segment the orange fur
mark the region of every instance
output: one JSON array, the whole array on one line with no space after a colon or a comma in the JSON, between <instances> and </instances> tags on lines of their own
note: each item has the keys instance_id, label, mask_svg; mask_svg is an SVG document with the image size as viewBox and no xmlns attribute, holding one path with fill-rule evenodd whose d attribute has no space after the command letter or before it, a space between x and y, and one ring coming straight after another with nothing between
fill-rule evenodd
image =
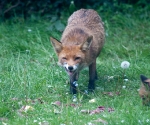
<instances>
[{"instance_id":1,"label":"orange fur","mask_svg":"<svg viewBox=\"0 0 150 125\"><path fill-rule=\"evenodd\" d=\"M91 9L80 9L72 14L69 18L68 23L62 35L60 42L54 38L51 37L50 39L55 50L58 56L58 63L65 68L70 78L70 83L72 90L74 94L76 93L75 86L73 86L73 82L78 80L78 77L79 71L85 67L89 66L89 75L90 75L88 88L93 90L95 88L94 81L96 77L96 59L100 53L101 50L104 44L104 39L105 37L103 24L100 17L97 13L97 12Z\"/></svg>"},{"instance_id":2,"label":"orange fur","mask_svg":"<svg viewBox=\"0 0 150 125\"><path fill-rule=\"evenodd\" d=\"M142 99L143 106L144 105L148 105L150 102L150 79L149 79L143 75L141 75L141 78L142 84L139 91L139 94Z\"/></svg>"}]
</instances>

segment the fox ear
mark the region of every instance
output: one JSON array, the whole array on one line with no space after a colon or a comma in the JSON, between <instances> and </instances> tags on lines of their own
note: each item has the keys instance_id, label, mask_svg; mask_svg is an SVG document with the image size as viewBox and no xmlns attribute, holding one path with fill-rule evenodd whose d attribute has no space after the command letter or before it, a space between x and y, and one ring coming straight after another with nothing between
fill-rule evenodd
<instances>
[{"instance_id":1,"label":"fox ear","mask_svg":"<svg viewBox=\"0 0 150 125\"><path fill-rule=\"evenodd\" d=\"M89 49L90 46L92 42L93 38L93 36L89 36L85 42L81 45L81 49L84 51L87 51L85 50Z\"/></svg>"},{"instance_id":2,"label":"fox ear","mask_svg":"<svg viewBox=\"0 0 150 125\"><path fill-rule=\"evenodd\" d=\"M148 78L146 76L142 75L140 75L141 80L144 84Z\"/></svg>"},{"instance_id":3,"label":"fox ear","mask_svg":"<svg viewBox=\"0 0 150 125\"><path fill-rule=\"evenodd\" d=\"M54 38L50 37L50 40L54 48L57 53L60 53L62 49L62 45L61 42Z\"/></svg>"},{"instance_id":4,"label":"fox ear","mask_svg":"<svg viewBox=\"0 0 150 125\"><path fill-rule=\"evenodd\" d=\"M141 77L141 81L142 81L144 85L148 85L149 89L150 87L150 79L149 79L143 75L139 76Z\"/></svg>"}]
</instances>

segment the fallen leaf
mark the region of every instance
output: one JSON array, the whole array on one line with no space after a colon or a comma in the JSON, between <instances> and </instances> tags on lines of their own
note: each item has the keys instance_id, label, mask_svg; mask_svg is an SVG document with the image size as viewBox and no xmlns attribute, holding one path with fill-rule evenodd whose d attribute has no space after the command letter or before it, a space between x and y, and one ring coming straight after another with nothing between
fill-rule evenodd
<instances>
[{"instance_id":1,"label":"fallen leaf","mask_svg":"<svg viewBox=\"0 0 150 125\"><path fill-rule=\"evenodd\" d=\"M0 117L0 121L7 121L9 119L2 117Z\"/></svg>"},{"instance_id":2,"label":"fallen leaf","mask_svg":"<svg viewBox=\"0 0 150 125\"><path fill-rule=\"evenodd\" d=\"M71 107L76 107L78 105L74 104L70 104Z\"/></svg>"},{"instance_id":3,"label":"fallen leaf","mask_svg":"<svg viewBox=\"0 0 150 125\"><path fill-rule=\"evenodd\" d=\"M56 102L52 102L51 104L57 106L61 106L63 104L59 101L54 101Z\"/></svg>"},{"instance_id":4,"label":"fallen leaf","mask_svg":"<svg viewBox=\"0 0 150 125\"><path fill-rule=\"evenodd\" d=\"M80 107L82 105L78 104L70 103L72 104L66 104L66 107L70 106L71 107Z\"/></svg>"},{"instance_id":5,"label":"fallen leaf","mask_svg":"<svg viewBox=\"0 0 150 125\"><path fill-rule=\"evenodd\" d=\"M97 114L103 112L104 112L105 108L106 107L100 106L94 110L92 110L90 111L90 115Z\"/></svg>"},{"instance_id":6,"label":"fallen leaf","mask_svg":"<svg viewBox=\"0 0 150 125\"><path fill-rule=\"evenodd\" d=\"M116 95L120 95L120 92L103 92L104 95L108 95L108 96L112 97Z\"/></svg>"},{"instance_id":7,"label":"fallen leaf","mask_svg":"<svg viewBox=\"0 0 150 125\"><path fill-rule=\"evenodd\" d=\"M108 108L108 112L113 112L115 110L112 108Z\"/></svg>"},{"instance_id":8,"label":"fallen leaf","mask_svg":"<svg viewBox=\"0 0 150 125\"><path fill-rule=\"evenodd\" d=\"M43 98L31 99L30 98L24 99L23 100L13 97L15 98L11 98L12 101L18 101L19 106L20 105L25 101L26 103L30 103L34 104L38 102L38 103L43 104L45 102L41 99Z\"/></svg>"},{"instance_id":9,"label":"fallen leaf","mask_svg":"<svg viewBox=\"0 0 150 125\"><path fill-rule=\"evenodd\" d=\"M89 100L89 103L95 103L96 101L96 99L93 99Z\"/></svg>"},{"instance_id":10,"label":"fallen leaf","mask_svg":"<svg viewBox=\"0 0 150 125\"><path fill-rule=\"evenodd\" d=\"M90 115L96 114L100 113L100 110L97 109L95 110L90 111Z\"/></svg>"},{"instance_id":11,"label":"fallen leaf","mask_svg":"<svg viewBox=\"0 0 150 125\"><path fill-rule=\"evenodd\" d=\"M116 91L116 95L120 95L120 94L119 90L117 93Z\"/></svg>"},{"instance_id":12,"label":"fallen leaf","mask_svg":"<svg viewBox=\"0 0 150 125\"><path fill-rule=\"evenodd\" d=\"M89 114L90 112L91 111L87 110L84 109L79 112L84 113L85 113Z\"/></svg>"},{"instance_id":13,"label":"fallen leaf","mask_svg":"<svg viewBox=\"0 0 150 125\"><path fill-rule=\"evenodd\" d=\"M99 118L96 120L93 121L96 122L100 122L104 124L108 124L108 122L106 122L106 121Z\"/></svg>"},{"instance_id":14,"label":"fallen leaf","mask_svg":"<svg viewBox=\"0 0 150 125\"><path fill-rule=\"evenodd\" d=\"M43 98L38 98L37 101L41 104L43 104L45 102L41 99Z\"/></svg>"},{"instance_id":15,"label":"fallen leaf","mask_svg":"<svg viewBox=\"0 0 150 125\"><path fill-rule=\"evenodd\" d=\"M98 109L102 111L106 110L105 109L105 107L103 106L99 106Z\"/></svg>"},{"instance_id":16,"label":"fallen leaf","mask_svg":"<svg viewBox=\"0 0 150 125\"><path fill-rule=\"evenodd\" d=\"M13 97L15 98L11 98L11 100L15 101L19 99L17 98Z\"/></svg>"},{"instance_id":17,"label":"fallen leaf","mask_svg":"<svg viewBox=\"0 0 150 125\"><path fill-rule=\"evenodd\" d=\"M50 124L46 121L42 121L44 122L40 122L39 125L48 125Z\"/></svg>"},{"instance_id":18,"label":"fallen leaf","mask_svg":"<svg viewBox=\"0 0 150 125\"><path fill-rule=\"evenodd\" d=\"M112 92L108 92L109 97L110 96L114 96L114 93Z\"/></svg>"},{"instance_id":19,"label":"fallen leaf","mask_svg":"<svg viewBox=\"0 0 150 125\"><path fill-rule=\"evenodd\" d=\"M62 112L57 109L54 109L54 113L56 114L60 114Z\"/></svg>"},{"instance_id":20,"label":"fallen leaf","mask_svg":"<svg viewBox=\"0 0 150 125\"><path fill-rule=\"evenodd\" d=\"M113 108L105 108L104 106L100 106L95 109L93 110L83 110L79 111L82 113L91 114L89 115L98 114L105 111L107 109L109 113L110 112L113 112L115 110Z\"/></svg>"},{"instance_id":21,"label":"fallen leaf","mask_svg":"<svg viewBox=\"0 0 150 125\"><path fill-rule=\"evenodd\" d=\"M88 122L87 125L96 125L90 122Z\"/></svg>"},{"instance_id":22,"label":"fallen leaf","mask_svg":"<svg viewBox=\"0 0 150 125\"><path fill-rule=\"evenodd\" d=\"M23 112L32 111L34 108L28 105L24 105L26 106L22 106L19 110L21 112Z\"/></svg>"}]
</instances>

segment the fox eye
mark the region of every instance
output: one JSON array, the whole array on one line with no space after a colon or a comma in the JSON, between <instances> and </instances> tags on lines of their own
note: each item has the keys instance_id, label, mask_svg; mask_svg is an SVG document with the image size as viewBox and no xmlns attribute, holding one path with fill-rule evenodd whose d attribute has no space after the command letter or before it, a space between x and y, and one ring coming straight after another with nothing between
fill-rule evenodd
<instances>
[{"instance_id":1,"label":"fox eye","mask_svg":"<svg viewBox=\"0 0 150 125\"><path fill-rule=\"evenodd\" d=\"M62 57L63 60L67 60L67 58L66 57Z\"/></svg>"},{"instance_id":2,"label":"fox eye","mask_svg":"<svg viewBox=\"0 0 150 125\"><path fill-rule=\"evenodd\" d=\"M75 60L78 60L82 57L75 57Z\"/></svg>"}]
</instances>

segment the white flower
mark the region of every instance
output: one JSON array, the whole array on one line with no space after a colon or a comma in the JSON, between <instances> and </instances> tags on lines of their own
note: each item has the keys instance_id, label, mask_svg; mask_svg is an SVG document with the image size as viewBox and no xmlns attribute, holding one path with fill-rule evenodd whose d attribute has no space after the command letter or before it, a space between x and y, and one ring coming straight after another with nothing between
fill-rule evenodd
<instances>
[{"instance_id":1,"label":"white flower","mask_svg":"<svg viewBox=\"0 0 150 125\"><path fill-rule=\"evenodd\" d=\"M87 125L94 125L90 122L89 121Z\"/></svg>"},{"instance_id":2,"label":"white flower","mask_svg":"<svg viewBox=\"0 0 150 125\"><path fill-rule=\"evenodd\" d=\"M110 80L114 78L114 76L108 76L109 81Z\"/></svg>"},{"instance_id":3,"label":"white flower","mask_svg":"<svg viewBox=\"0 0 150 125\"><path fill-rule=\"evenodd\" d=\"M129 81L127 80L129 79L124 79L125 82Z\"/></svg>"},{"instance_id":4,"label":"white flower","mask_svg":"<svg viewBox=\"0 0 150 125\"><path fill-rule=\"evenodd\" d=\"M125 87L127 86L122 86L123 89L127 88Z\"/></svg>"},{"instance_id":5,"label":"white flower","mask_svg":"<svg viewBox=\"0 0 150 125\"><path fill-rule=\"evenodd\" d=\"M28 32L31 32L33 30L29 29L28 28Z\"/></svg>"},{"instance_id":6,"label":"white flower","mask_svg":"<svg viewBox=\"0 0 150 125\"><path fill-rule=\"evenodd\" d=\"M106 118L108 116L105 114L102 116Z\"/></svg>"},{"instance_id":7,"label":"white flower","mask_svg":"<svg viewBox=\"0 0 150 125\"><path fill-rule=\"evenodd\" d=\"M30 54L30 50L26 50L26 53L27 55Z\"/></svg>"},{"instance_id":8,"label":"white flower","mask_svg":"<svg viewBox=\"0 0 150 125\"><path fill-rule=\"evenodd\" d=\"M93 99L89 100L89 103L95 103L96 101L96 99Z\"/></svg>"},{"instance_id":9,"label":"white flower","mask_svg":"<svg viewBox=\"0 0 150 125\"><path fill-rule=\"evenodd\" d=\"M51 88L54 86L49 85L46 87Z\"/></svg>"},{"instance_id":10,"label":"white flower","mask_svg":"<svg viewBox=\"0 0 150 125\"><path fill-rule=\"evenodd\" d=\"M30 110L33 110L33 107L28 105L24 106L24 111L26 112Z\"/></svg>"},{"instance_id":11,"label":"white flower","mask_svg":"<svg viewBox=\"0 0 150 125\"><path fill-rule=\"evenodd\" d=\"M121 67L124 69L125 69L129 68L130 64L128 61L124 61L121 63Z\"/></svg>"},{"instance_id":12,"label":"white flower","mask_svg":"<svg viewBox=\"0 0 150 125\"><path fill-rule=\"evenodd\" d=\"M124 123L124 120L121 120L121 123Z\"/></svg>"},{"instance_id":13,"label":"white flower","mask_svg":"<svg viewBox=\"0 0 150 125\"><path fill-rule=\"evenodd\" d=\"M37 122L37 120L32 121L35 122Z\"/></svg>"},{"instance_id":14,"label":"white flower","mask_svg":"<svg viewBox=\"0 0 150 125\"><path fill-rule=\"evenodd\" d=\"M147 119L146 122L149 122L149 119Z\"/></svg>"},{"instance_id":15,"label":"white flower","mask_svg":"<svg viewBox=\"0 0 150 125\"><path fill-rule=\"evenodd\" d=\"M73 102L77 102L77 98L76 95L73 95Z\"/></svg>"},{"instance_id":16,"label":"white flower","mask_svg":"<svg viewBox=\"0 0 150 125\"><path fill-rule=\"evenodd\" d=\"M74 97L73 102L77 102L77 98L75 98Z\"/></svg>"}]
</instances>

